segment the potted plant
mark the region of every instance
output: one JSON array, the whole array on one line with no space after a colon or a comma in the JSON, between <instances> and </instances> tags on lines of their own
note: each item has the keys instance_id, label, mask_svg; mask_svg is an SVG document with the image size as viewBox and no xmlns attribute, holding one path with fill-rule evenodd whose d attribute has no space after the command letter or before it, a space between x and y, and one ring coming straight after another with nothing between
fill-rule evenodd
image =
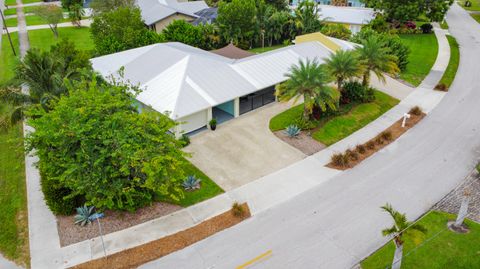
<instances>
[{"instance_id":1,"label":"potted plant","mask_svg":"<svg viewBox=\"0 0 480 269\"><path fill-rule=\"evenodd\" d=\"M212 118L209 123L210 129L213 131L215 131L217 126L217 120L214 118Z\"/></svg>"}]
</instances>

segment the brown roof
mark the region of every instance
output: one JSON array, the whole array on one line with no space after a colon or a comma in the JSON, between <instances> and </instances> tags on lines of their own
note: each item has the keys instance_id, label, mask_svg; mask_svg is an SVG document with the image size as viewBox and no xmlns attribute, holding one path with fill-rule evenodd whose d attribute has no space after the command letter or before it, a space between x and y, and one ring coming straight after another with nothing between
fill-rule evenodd
<instances>
[{"instance_id":1,"label":"brown roof","mask_svg":"<svg viewBox=\"0 0 480 269\"><path fill-rule=\"evenodd\" d=\"M229 58L234 59L240 59L255 55L256 54L241 49L237 47L230 43L230 44L220 49L214 50L210 52Z\"/></svg>"}]
</instances>

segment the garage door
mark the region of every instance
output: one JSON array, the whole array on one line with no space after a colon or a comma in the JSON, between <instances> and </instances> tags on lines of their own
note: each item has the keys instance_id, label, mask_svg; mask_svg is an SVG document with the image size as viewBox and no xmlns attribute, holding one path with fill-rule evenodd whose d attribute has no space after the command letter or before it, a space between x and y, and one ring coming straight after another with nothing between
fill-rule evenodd
<instances>
[{"instance_id":1,"label":"garage door","mask_svg":"<svg viewBox=\"0 0 480 269\"><path fill-rule=\"evenodd\" d=\"M181 124L180 128L185 133L189 133L196 130L200 129L206 126L207 124L207 110L202 110L204 111L201 111L178 120Z\"/></svg>"},{"instance_id":2,"label":"garage door","mask_svg":"<svg viewBox=\"0 0 480 269\"><path fill-rule=\"evenodd\" d=\"M258 108L275 101L275 87L271 87L266 89L250 94L246 96L240 97L240 114L243 114Z\"/></svg>"}]
</instances>

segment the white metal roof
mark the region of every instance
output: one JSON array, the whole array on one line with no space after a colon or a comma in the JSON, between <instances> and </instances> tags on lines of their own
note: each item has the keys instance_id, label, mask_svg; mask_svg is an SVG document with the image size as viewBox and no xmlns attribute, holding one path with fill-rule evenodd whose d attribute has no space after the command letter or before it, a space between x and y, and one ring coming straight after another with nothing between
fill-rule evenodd
<instances>
[{"instance_id":1,"label":"white metal roof","mask_svg":"<svg viewBox=\"0 0 480 269\"><path fill-rule=\"evenodd\" d=\"M360 25L364 25L368 23L375 18L375 11L370 8L348 7L337 6L327 5L319 5L320 18L324 19L328 22L343 23L347 24Z\"/></svg>"},{"instance_id":2,"label":"white metal roof","mask_svg":"<svg viewBox=\"0 0 480 269\"><path fill-rule=\"evenodd\" d=\"M107 79L112 76L120 80L118 72L123 66L123 80L139 86L143 91L137 96L137 100L160 112L170 112L171 119L178 119L208 108L277 84L286 80L285 75L291 66L306 58L322 60L330 54L331 50L318 42L308 42L283 48L238 60L234 60L209 52L180 43L173 42L171 43L161 43L95 58L91 60L94 69ZM331 39L343 48L348 49L354 48L352 43Z\"/></svg>"},{"instance_id":3,"label":"white metal roof","mask_svg":"<svg viewBox=\"0 0 480 269\"><path fill-rule=\"evenodd\" d=\"M141 10L143 20L147 25L151 25L168 17L174 14L178 13L190 16L194 18L199 17L195 13L210 7L203 1L179 2L176 0L137 0L137 4Z\"/></svg>"}]
</instances>

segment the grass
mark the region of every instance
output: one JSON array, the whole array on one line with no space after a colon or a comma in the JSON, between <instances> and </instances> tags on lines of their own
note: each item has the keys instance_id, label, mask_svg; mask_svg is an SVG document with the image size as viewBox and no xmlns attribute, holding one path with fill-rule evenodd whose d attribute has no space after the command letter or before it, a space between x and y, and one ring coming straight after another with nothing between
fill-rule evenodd
<instances>
[{"instance_id":1,"label":"grass","mask_svg":"<svg viewBox=\"0 0 480 269\"><path fill-rule=\"evenodd\" d=\"M470 14L473 19L475 19L479 24L480 22L480 14Z\"/></svg>"},{"instance_id":2,"label":"grass","mask_svg":"<svg viewBox=\"0 0 480 269\"><path fill-rule=\"evenodd\" d=\"M89 51L94 49L94 45L92 40L90 34L89 28L85 27L78 28L76 27L66 27L62 28L58 28L59 33L59 37L57 40L50 29L32 30L28 32L30 43L31 48L37 48L43 50L49 50L51 46L59 42L63 38L69 39L75 43L76 47L81 50L87 50Z\"/></svg>"},{"instance_id":3,"label":"grass","mask_svg":"<svg viewBox=\"0 0 480 269\"><path fill-rule=\"evenodd\" d=\"M375 102L360 104L351 109L348 113L334 117L328 121L311 135L316 140L328 146L333 144L339 141L365 126L376 119L394 106L398 104L398 100L388 95L378 91L375 91Z\"/></svg>"},{"instance_id":4,"label":"grass","mask_svg":"<svg viewBox=\"0 0 480 269\"><path fill-rule=\"evenodd\" d=\"M440 84L444 84L449 88L455 78L459 64L460 56L459 45L456 40L453 36L447 35L447 38L450 46L450 50L451 54L448 66L440 82Z\"/></svg>"},{"instance_id":5,"label":"grass","mask_svg":"<svg viewBox=\"0 0 480 269\"><path fill-rule=\"evenodd\" d=\"M44 19L36 15L29 15L24 18L26 18L26 22L28 26L37 25L42 25L49 24ZM64 18L58 23L70 22L70 19L68 18Z\"/></svg>"},{"instance_id":6,"label":"grass","mask_svg":"<svg viewBox=\"0 0 480 269\"><path fill-rule=\"evenodd\" d=\"M5 19L5 25L8 27L16 27L17 25L17 18L8 18L10 19Z\"/></svg>"},{"instance_id":7,"label":"grass","mask_svg":"<svg viewBox=\"0 0 480 269\"><path fill-rule=\"evenodd\" d=\"M42 2L42 0L22 0L22 3L25 4L33 3L38 2ZM6 0L5 3L5 4L10 6L11 5L16 5L16 0Z\"/></svg>"},{"instance_id":8,"label":"grass","mask_svg":"<svg viewBox=\"0 0 480 269\"><path fill-rule=\"evenodd\" d=\"M0 85L8 81L13 78L14 74L14 69L19 57L15 57L11 48L7 35L6 34L2 36L2 43L0 55ZM19 54L19 48L18 37L17 33L11 33L12 42L13 42L17 55Z\"/></svg>"},{"instance_id":9,"label":"grass","mask_svg":"<svg viewBox=\"0 0 480 269\"><path fill-rule=\"evenodd\" d=\"M440 23L441 28L444 29L449 29L449 26L446 20L444 20L444 21Z\"/></svg>"},{"instance_id":10,"label":"grass","mask_svg":"<svg viewBox=\"0 0 480 269\"><path fill-rule=\"evenodd\" d=\"M465 9L471 11L480 11L480 0L471 0L469 1L473 4L472 5L471 7L465 7L464 5L465 1L459 1L459 5L463 7Z\"/></svg>"},{"instance_id":11,"label":"grass","mask_svg":"<svg viewBox=\"0 0 480 269\"><path fill-rule=\"evenodd\" d=\"M404 254L402 262L402 269L419 268L439 269L448 268L480 268L480 224L467 220L465 222L470 229L470 232L465 234L458 234L446 229L447 221L456 219L454 215L441 212L432 211L423 217L419 222L428 229L427 235L417 237L417 243L425 243L414 251L413 250L416 246L412 237L405 236ZM389 268L393 259L394 245L391 241L361 263L363 269ZM411 251L409 255L404 255ZM437 237L433 237L438 233Z\"/></svg>"},{"instance_id":12,"label":"grass","mask_svg":"<svg viewBox=\"0 0 480 269\"><path fill-rule=\"evenodd\" d=\"M259 48L255 48L248 50L253 53L259 54L270 51L274 50L288 46L289 45L279 44L278 45L268 46L270 47Z\"/></svg>"},{"instance_id":13,"label":"grass","mask_svg":"<svg viewBox=\"0 0 480 269\"><path fill-rule=\"evenodd\" d=\"M180 206L187 207L208 199L212 198L224 192L218 185L205 174L190 162L187 159L185 167L183 167L184 172L186 176L193 175L200 179L201 179L201 188L197 190L193 191L184 191L184 198L179 201L175 201L168 199L164 199L164 201L180 205Z\"/></svg>"},{"instance_id":14,"label":"grass","mask_svg":"<svg viewBox=\"0 0 480 269\"><path fill-rule=\"evenodd\" d=\"M17 11L16 8L11 8L3 10L5 16L14 15L18 12Z\"/></svg>"},{"instance_id":15,"label":"grass","mask_svg":"<svg viewBox=\"0 0 480 269\"><path fill-rule=\"evenodd\" d=\"M409 63L405 71L400 74L400 78L410 83L415 86L418 86L428 74L432 67L435 62L438 52L438 45L436 37L434 34L406 34L404 35L399 35L402 40L411 50L409 57Z\"/></svg>"},{"instance_id":16,"label":"grass","mask_svg":"<svg viewBox=\"0 0 480 269\"><path fill-rule=\"evenodd\" d=\"M375 101L370 103L353 103L341 106L335 115L325 117L314 123L317 127L313 129L312 137L318 141L326 145L330 145L335 143L348 136L357 130L363 127L380 116L394 106L398 104L398 100L388 95L375 90ZM301 118L303 113L303 103L289 109L277 115L270 120L269 127L272 132L283 130L292 124L296 124L297 120Z\"/></svg>"},{"instance_id":17,"label":"grass","mask_svg":"<svg viewBox=\"0 0 480 269\"><path fill-rule=\"evenodd\" d=\"M21 264L27 265L29 261L28 242L28 230L27 207L25 178L24 155L22 150L23 140L23 134L22 127L19 123L8 131L0 131L0 229L0 252L7 258ZM4 114L9 108L4 104L0 102L0 114Z\"/></svg>"}]
</instances>

